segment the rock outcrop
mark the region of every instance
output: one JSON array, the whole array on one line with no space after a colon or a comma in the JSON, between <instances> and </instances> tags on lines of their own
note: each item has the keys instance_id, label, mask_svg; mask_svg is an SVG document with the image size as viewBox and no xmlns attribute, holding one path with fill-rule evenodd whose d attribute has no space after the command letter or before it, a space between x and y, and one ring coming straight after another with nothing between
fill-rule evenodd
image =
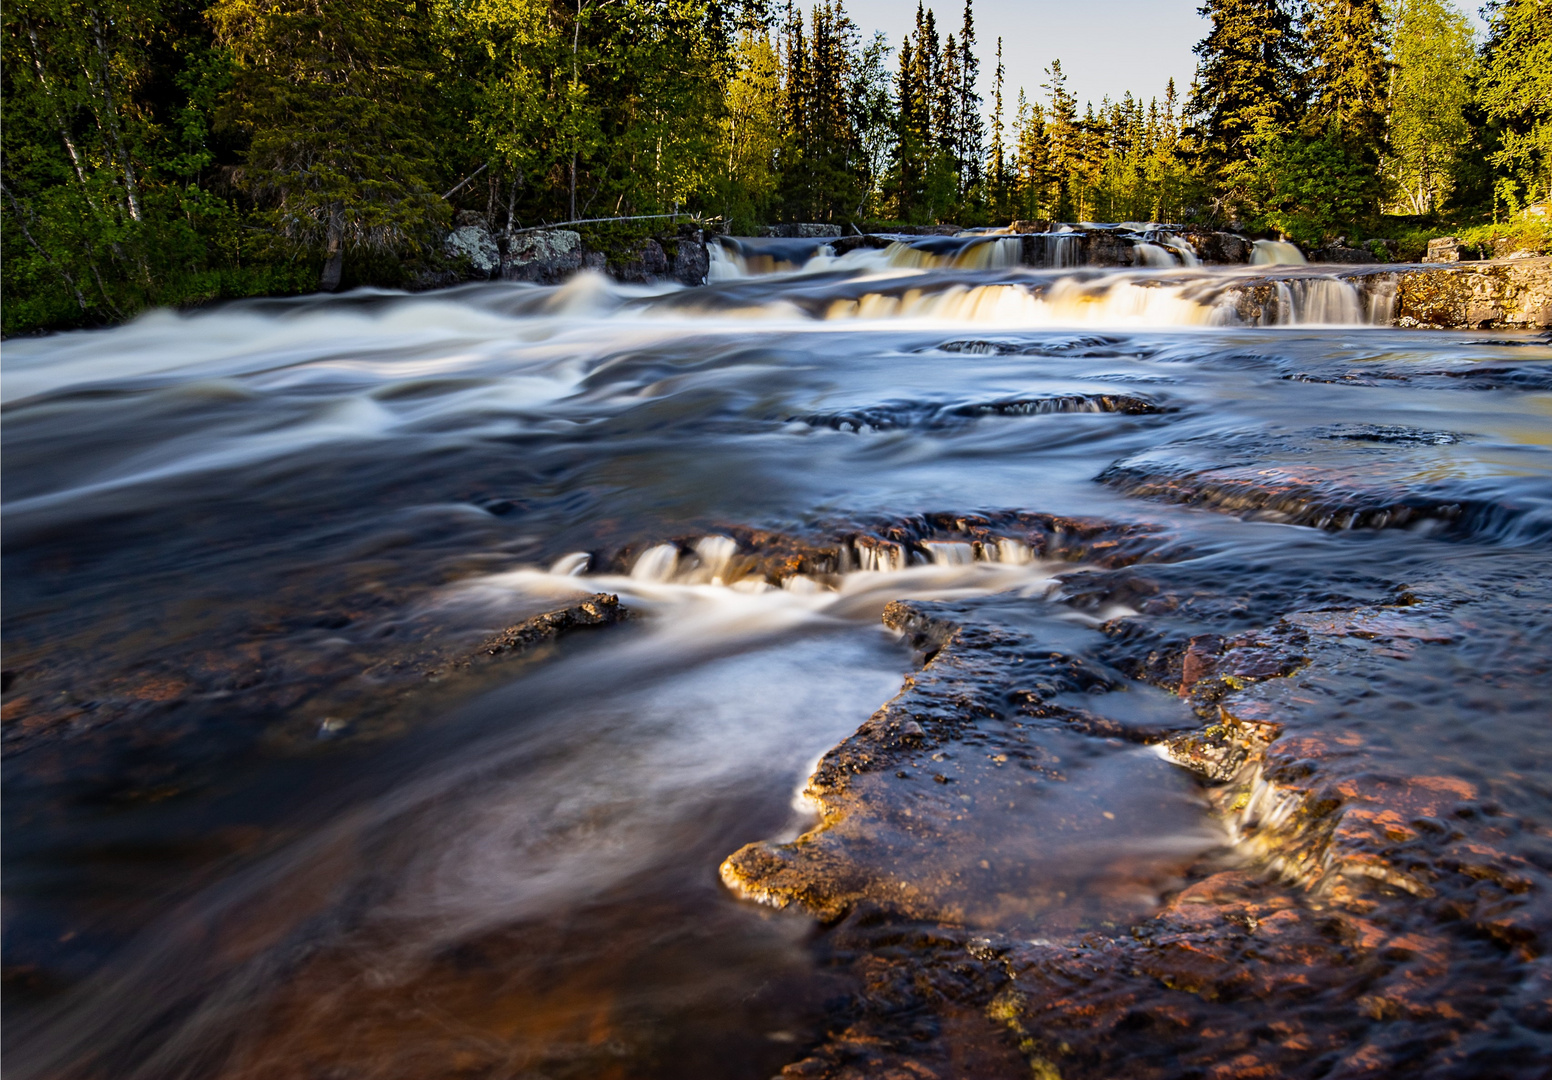
<instances>
[{"instance_id":1,"label":"rock outcrop","mask_svg":"<svg viewBox=\"0 0 1552 1080\"><path fill-rule=\"evenodd\" d=\"M1393 325L1406 328L1490 328L1535 329L1552 327L1552 258L1538 257L1452 264L1403 270L1396 275Z\"/></svg>"},{"instance_id":2,"label":"rock outcrop","mask_svg":"<svg viewBox=\"0 0 1552 1080\"><path fill-rule=\"evenodd\" d=\"M790 223L763 227L760 232L760 236L774 238L807 239L839 238L842 234L841 226L833 224L809 223Z\"/></svg>"},{"instance_id":3,"label":"rock outcrop","mask_svg":"<svg viewBox=\"0 0 1552 1080\"><path fill-rule=\"evenodd\" d=\"M584 264L584 252L580 233L558 228L517 233L508 242L506 253L502 261L501 275L505 280L550 284L555 284L582 269Z\"/></svg>"},{"instance_id":4,"label":"rock outcrop","mask_svg":"<svg viewBox=\"0 0 1552 1080\"><path fill-rule=\"evenodd\" d=\"M501 253L495 238L481 218L471 221L461 220L458 227L445 239L445 251L451 258L466 260L471 273L478 277L488 278L496 274L501 268Z\"/></svg>"}]
</instances>

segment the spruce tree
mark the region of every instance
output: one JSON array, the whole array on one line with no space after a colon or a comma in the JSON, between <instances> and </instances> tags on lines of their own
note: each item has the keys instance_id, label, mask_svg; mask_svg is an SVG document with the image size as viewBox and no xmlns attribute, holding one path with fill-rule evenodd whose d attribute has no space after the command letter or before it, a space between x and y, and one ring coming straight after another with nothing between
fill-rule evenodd
<instances>
[{"instance_id":1,"label":"spruce tree","mask_svg":"<svg viewBox=\"0 0 1552 1080\"><path fill-rule=\"evenodd\" d=\"M437 194L438 158L429 127L434 114L432 76L425 49L431 38L424 7L407 0L218 0L209 13L221 43L230 50L237 68L227 121L250 136L250 145L236 178L241 187L270 209L269 218L279 235L325 254L320 287L338 288L346 251L397 251L418 246L446 221L449 207Z\"/></svg>"},{"instance_id":2,"label":"spruce tree","mask_svg":"<svg viewBox=\"0 0 1552 1080\"><path fill-rule=\"evenodd\" d=\"M1066 88L1066 78L1058 59L1046 68L1047 81L1041 85L1046 92L1049 105L1044 117L1044 162L1053 190L1049 194L1046 210L1055 220L1071 220L1077 216L1077 207L1073 198L1080 157L1080 136L1076 99Z\"/></svg>"},{"instance_id":3,"label":"spruce tree","mask_svg":"<svg viewBox=\"0 0 1552 1080\"><path fill-rule=\"evenodd\" d=\"M1390 66L1386 53L1388 33L1385 0L1308 0L1306 31L1309 58L1310 118L1317 129L1334 128L1367 159L1377 162L1385 140Z\"/></svg>"},{"instance_id":4,"label":"spruce tree","mask_svg":"<svg viewBox=\"0 0 1552 1080\"><path fill-rule=\"evenodd\" d=\"M961 200L981 186L985 136L985 127L981 116L982 102L977 90L979 75L979 61L974 52L976 37L972 0L966 0L958 46L958 77L956 111L956 155L960 180L960 196Z\"/></svg>"},{"instance_id":5,"label":"spruce tree","mask_svg":"<svg viewBox=\"0 0 1552 1080\"><path fill-rule=\"evenodd\" d=\"M1198 11L1212 22L1207 36L1194 48L1199 60L1197 78L1187 110L1192 118L1192 138L1199 165L1230 202L1243 202L1252 181L1256 155L1265 141L1286 131L1300 116L1300 80L1302 44L1287 0L1207 0Z\"/></svg>"}]
</instances>

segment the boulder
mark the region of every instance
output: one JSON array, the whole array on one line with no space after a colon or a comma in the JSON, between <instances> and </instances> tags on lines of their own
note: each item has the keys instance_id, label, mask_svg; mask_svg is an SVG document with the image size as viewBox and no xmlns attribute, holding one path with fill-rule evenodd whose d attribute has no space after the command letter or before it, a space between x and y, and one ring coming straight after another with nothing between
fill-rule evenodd
<instances>
[{"instance_id":1,"label":"boulder","mask_svg":"<svg viewBox=\"0 0 1552 1080\"><path fill-rule=\"evenodd\" d=\"M1451 236L1432 239L1428 243L1426 253L1422 261L1426 263L1453 263L1461 261L1461 250L1458 238Z\"/></svg>"},{"instance_id":2,"label":"boulder","mask_svg":"<svg viewBox=\"0 0 1552 1080\"><path fill-rule=\"evenodd\" d=\"M865 248L870 249L883 249L889 247L892 241L888 238L869 233L844 237L830 246L837 256L844 255L852 251Z\"/></svg>"},{"instance_id":3,"label":"boulder","mask_svg":"<svg viewBox=\"0 0 1552 1080\"><path fill-rule=\"evenodd\" d=\"M709 255L702 232L698 231L682 236L678 240L673 260L672 275L675 280L687 286L697 286L705 283L709 269Z\"/></svg>"},{"instance_id":4,"label":"boulder","mask_svg":"<svg viewBox=\"0 0 1552 1080\"><path fill-rule=\"evenodd\" d=\"M645 283L651 280L668 276L670 271L670 263L662 245L655 239L647 239L637 249L633 257L618 265L613 274L616 280L627 283Z\"/></svg>"},{"instance_id":5,"label":"boulder","mask_svg":"<svg viewBox=\"0 0 1552 1080\"><path fill-rule=\"evenodd\" d=\"M1083 266L1108 267L1131 266L1135 261L1135 243L1133 239L1110 230L1083 230Z\"/></svg>"},{"instance_id":6,"label":"boulder","mask_svg":"<svg viewBox=\"0 0 1552 1080\"><path fill-rule=\"evenodd\" d=\"M496 240L482 219L465 223L464 215L460 215L460 224L446 238L444 248L449 257L466 260L474 276L488 278L494 275L501 267L501 255Z\"/></svg>"},{"instance_id":7,"label":"boulder","mask_svg":"<svg viewBox=\"0 0 1552 1080\"><path fill-rule=\"evenodd\" d=\"M1201 262L1211 264L1240 264L1249 262L1254 252L1254 242L1241 234L1195 226L1168 225L1162 229L1190 242Z\"/></svg>"},{"instance_id":8,"label":"boulder","mask_svg":"<svg viewBox=\"0 0 1552 1080\"><path fill-rule=\"evenodd\" d=\"M580 234L572 230L546 229L518 233L512 236L502 263L501 276L507 280L549 284L555 284L582 268L583 262L583 250Z\"/></svg>"},{"instance_id":9,"label":"boulder","mask_svg":"<svg viewBox=\"0 0 1552 1080\"><path fill-rule=\"evenodd\" d=\"M1310 261L1316 263L1341 264L1365 264L1374 262L1375 258L1372 253L1361 248L1348 247L1343 241L1310 252Z\"/></svg>"},{"instance_id":10,"label":"boulder","mask_svg":"<svg viewBox=\"0 0 1552 1080\"><path fill-rule=\"evenodd\" d=\"M793 223L762 227L760 236L775 238L809 239L838 238L843 234L840 225L813 223Z\"/></svg>"}]
</instances>

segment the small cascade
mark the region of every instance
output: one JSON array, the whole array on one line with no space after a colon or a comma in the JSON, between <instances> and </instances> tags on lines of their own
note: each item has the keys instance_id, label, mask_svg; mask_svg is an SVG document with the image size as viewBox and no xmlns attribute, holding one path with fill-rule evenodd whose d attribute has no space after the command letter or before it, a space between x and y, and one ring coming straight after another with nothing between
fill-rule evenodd
<instances>
[{"instance_id":1,"label":"small cascade","mask_svg":"<svg viewBox=\"0 0 1552 1080\"><path fill-rule=\"evenodd\" d=\"M1301 251L1293 244L1281 241L1256 240L1250 265L1306 265L1307 261Z\"/></svg>"},{"instance_id":2,"label":"small cascade","mask_svg":"<svg viewBox=\"0 0 1552 1080\"><path fill-rule=\"evenodd\" d=\"M952 263L958 269L995 269L1021 266L1023 242L1017 237L1003 236L985 239L968 246Z\"/></svg>"},{"instance_id":3,"label":"small cascade","mask_svg":"<svg viewBox=\"0 0 1552 1080\"><path fill-rule=\"evenodd\" d=\"M673 580L680 560L680 553L678 547L672 544L662 544L649 548L640 555L633 566L630 575L634 580L644 582L664 582Z\"/></svg>"},{"instance_id":4,"label":"small cascade","mask_svg":"<svg viewBox=\"0 0 1552 1080\"><path fill-rule=\"evenodd\" d=\"M707 244L708 266L706 280L708 284L741 279L750 276L749 269L741 251L717 237Z\"/></svg>"},{"instance_id":5,"label":"small cascade","mask_svg":"<svg viewBox=\"0 0 1552 1080\"><path fill-rule=\"evenodd\" d=\"M1140 267L1163 268L1172 268L1177 265L1175 257L1170 250L1160 245L1144 241L1135 244L1133 249L1135 265Z\"/></svg>"},{"instance_id":6,"label":"small cascade","mask_svg":"<svg viewBox=\"0 0 1552 1080\"><path fill-rule=\"evenodd\" d=\"M1025 258L1030 266L1045 269L1056 269L1075 268L1083 263L1083 235L1066 228L1056 232L1030 235L1022 238L1029 243Z\"/></svg>"},{"instance_id":7,"label":"small cascade","mask_svg":"<svg viewBox=\"0 0 1552 1080\"><path fill-rule=\"evenodd\" d=\"M1333 278L1317 277L1290 282L1288 288L1291 295L1291 322L1297 325L1351 325L1366 323L1365 305L1354 283Z\"/></svg>"},{"instance_id":8,"label":"small cascade","mask_svg":"<svg viewBox=\"0 0 1552 1080\"><path fill-rule=\"evenodd\" d=\"M1188 267L1200 267L1200 260L1194 246L1188 240L1171 233L1165 232L1158 234L1158 242L1176 256L1182 265Z\"/></svg>"}]
</instances>

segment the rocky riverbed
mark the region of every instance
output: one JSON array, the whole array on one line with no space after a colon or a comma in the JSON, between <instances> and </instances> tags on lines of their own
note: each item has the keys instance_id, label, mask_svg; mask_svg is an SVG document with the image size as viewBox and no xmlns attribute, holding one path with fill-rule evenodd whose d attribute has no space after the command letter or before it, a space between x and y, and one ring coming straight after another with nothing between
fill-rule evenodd
<instances>
[{"instance_id":1,"label":"rocky riverbed","mask_svg":"<svg viewBox=\"0 0 1552 1080\"><path fill-rule=\"evenodd\" d=\"M708 239L707 283L493 280L406 296L367 291L150 316L111 330L6 343L3 684L6 1072L19 1077L917 1077L1539 1077L1552 1053L1547 956L1552 923L1552 745L1547 720L1552 346L1532 318L1546 260L1440 266L1205 264L1207 238L1119 227L1077 236L1037 222L1017 234ZM1418 282L1474 291L1478 329L1397 328L1449 304ZM1072 261L1129 246L1133 263L1112 268Z\"/></svg>"}]
</instances>

